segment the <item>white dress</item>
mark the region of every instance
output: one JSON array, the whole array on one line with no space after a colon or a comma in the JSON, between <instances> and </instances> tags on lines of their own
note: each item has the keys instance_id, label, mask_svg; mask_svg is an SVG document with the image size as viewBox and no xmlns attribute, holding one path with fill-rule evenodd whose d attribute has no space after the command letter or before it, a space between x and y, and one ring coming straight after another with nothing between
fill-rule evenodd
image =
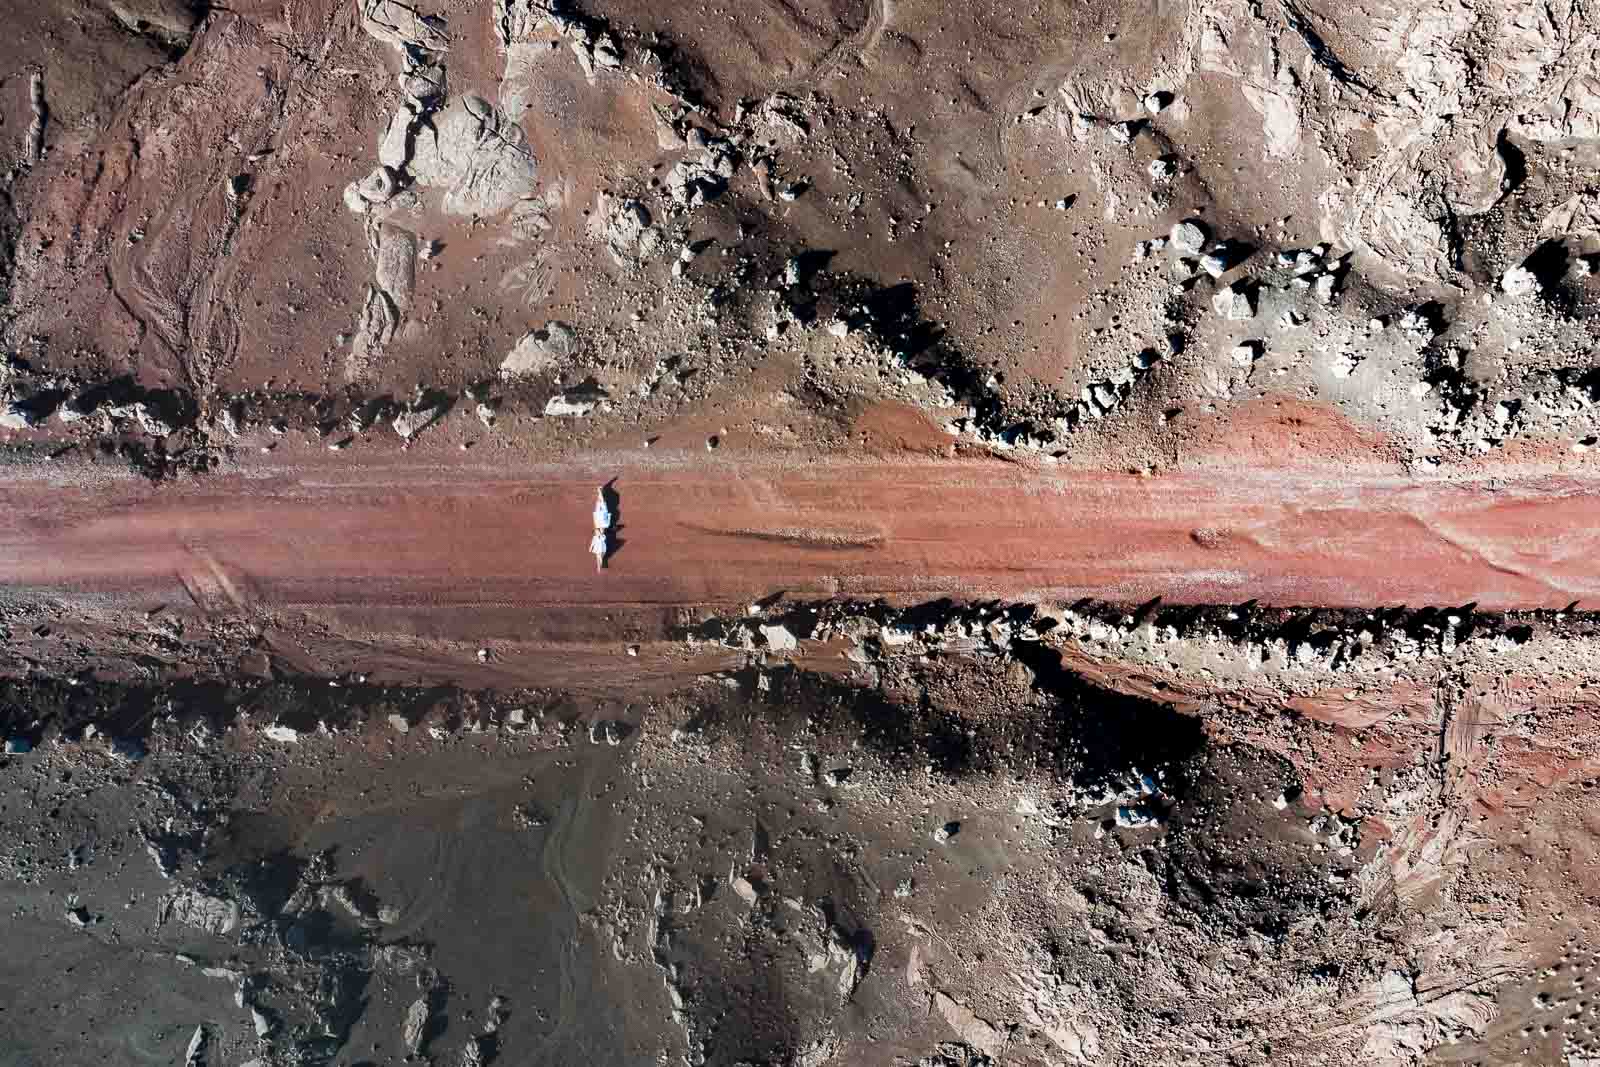
<instances>
[{"instance_id":1,"label":"white dress","mask_svg":"<svg viewBox=\"0 0 1600 1067\"><path fill-rule=\"evenodd\" d=\"M597 495L593 513L593 519L594 529L602 531L607 530L612 526L613 517L602 495Z\"/></svg>"}]
</instances>

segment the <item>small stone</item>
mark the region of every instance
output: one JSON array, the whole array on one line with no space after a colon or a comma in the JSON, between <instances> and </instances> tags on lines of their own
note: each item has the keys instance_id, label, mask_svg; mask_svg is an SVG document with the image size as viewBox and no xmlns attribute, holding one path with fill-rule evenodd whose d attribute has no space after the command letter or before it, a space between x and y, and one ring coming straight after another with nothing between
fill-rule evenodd
<instances>
[{"instance_id":1,"label":"small stone","mask_svg":"<svg viewBox=\"0 0 1600 1067\"><path fill-rule=\"evenodd\" d=\"M357 184L357 191L362 198L370 203L377 204L386 203L394 197L398 187L394 172L384 166L379 166Z\"/></svg>"},{"instance_id":2,"label":"small stone","mask_svg":"<svg viewBox=\"0 0 1600 1067\"><path fill-rule=\"evenodd\" d=\"M1414 309L1405 313L1398 322L1399 327L1407 333L1417 337L1425 338L1433 336L1434 328L1431 320Z\"/></svg>"},{"instance_id":3,"label":"small stone","mask_svg":"<svg viewBox=\"0 0 1600 1067\"><path fill-rule=\"evenodd\" d=\"M552 370L570 359L578 351L578 335L573 327L561 321L550 321L543 328L528 331L507 354L500 366L500 376L508 380L526 377Z\"/></svg>"},{"instance_id":4,"label":"small stone","mask_svg":"<svg viewBox=\"0 0 1600 1067\"><path fill-rule=\"evenodd\" d=\"M185 1055L185 1067L201 1067L205 1060L206 1030L203 1024L196 1027L187 1045Z\"/></svg>"},{"instance_id":5,"label":"small stone","mask_svg":"<svg viewBox=\"0 0 1600 1067\"><path fill-rule=\"evenodd\" d=\"M387 718L387 722L393 730L399 733L404 734L408 733L411 727L407 719L403 716L399 714L390 714Z\"/></svg>"},{"instance_id":6,"label":"small stone","mask_svg":"<svg viewBox=\"0 0 1600 1067\"><path fill-rule=\"evenodd\" d=\"M370 211L372 203L361 194L361 182L353 181L346 185L342 194L343 202L349 211L356 214L364 214Z\"/></svg>"},{"instance_id":7,"label":"small stone","mask_svg":"<svg viewBox=\"0 0 1600 1067\"><path fill-rule=\"evenodd\" d=\"M1152 92L1143 99L1143 106L1152 115L1160 114L1168 106L1170 99L1169 95L1163 92Z\"/></svg>"},{"instance_id":8,"label":"small stone","mask_svg":"<svg viewBox=\"0 0 1600 1067\"><path fill-rule=\"evenodd\" d=\"M1538 277L1531 271L1521 265L1507 270L1500 280L1500 288L1509 295L1515 298L1527 297L1537 292L1540 287Z\"/></svg>"},{"instance_id":9,"label":"small stone","mask_svg":"<svg viewBox=\"0 0 1600 1067\"><path fill-rule=\"evenodd\" d=\"M1255 310L1248 292L1241 283L1236 282L1218 290L1212 300L1213 310L1220 316L1230 321L1246 321L1254 317Z\"/></svg>"},{"instance_id":10,"label":"small stone","mask_svg":"<svg viewBox=\"0 0 1600 1067\"><path fill-rule=\"evenodd\" d=\"M1114 816L1116 825L1126 828L1146 828L1157 824L1159 820L1150 810L1142 806L1132 806L1124 805L1117 808Z\"/></svg>"},{"instance_id":11,"label":"small stone","mask_svg":"<svg viewBox=\"0 0 1600 1067\"><path fill-rule=\"evenodd\" d=\"M1361 361L1358 357L1348 351L1341 351L1333 356L1330 360L1329 369L1333 376L1341 379L1348 378L1354 371ZM1311 646L1301 646L1307 648Z\"/></svg>"},{"instance_id":12,"label":"small stone","mask_svg":"<svg viewBox=\"0 0 1600 1067\"><path fill-rule=\"evenodd\" d=\"M402 1046L408 1056L415 1057L421 1053L426 1035L427 1025L431 1013L426 995L419 998L410 1005L405 1016L402 1027Z\"/></svg>"},{"instance_id":13,"label":"small stone","mask_svg":"<svg viewBox=\"0 0 1600 1067\"><path fill-rule=\"evenodd\" d=\"M1204 247L1209 236L1208 230L1199 220L1189 219L1178 223L1173 228L1170 235L1170 242L1178 252L1191 255L1199 253Z\"/></svg>"},{"instance_id":14,"label":"small stone","mask_svg":"<svg viewBox=\"0 0 1600 1067\"><path fill-rule=\"evenodd\" d=\"M146 749L142 742L136 738L116 738L107 740L107 751L110 756L124 763L135 763L143 759L146 754Z\"/></svg>"},{"instance_id":15,"label":"small stone","mask_svg":"<svg viewBox=\"0 0 1600 1067\"><path fill-rule=\"evenodd\" d=\"M237 902L190 887L182 887L165 893L158 903L157 913L158 925L171 921L217 936L223 936L238 928L241 920L241 909Z\"/></svg>"},{"instance_id":16,"label":"small stone","mask_svg":"<svg viewBox=\"0 0 1600 1067\"><path fill-rule=\"evenodd\" d=\"M74 424L92 414L97 405L92 396L80 393L63 402L57 409L56 414L58 419L64 424ZM227 414L226 408L223 414Z\"/></svg>"},{"instance_id":17,"label":"small stone","mask_svg":"<svg viewBox=\"0 0 1600 1067\"><path fill-rule=\"evenodd\" d=\"M933 833L933 840L938 844L945 844L960 831L961 825L959 821L950 821L937 828Z\"/></svg>"},{"instance_id":18,"label":"small stone","mask_svg":"<svg viewBox=\"0 0 1600 1067\"><path fill-rule=\"evenodd\" d=\"M770 651L779 652L790 652L796 650L798 646L798 640L788 628L781 624L774 624L770 625L762 624L759 629Z\"/></svg>"},{"instance_id":19,"label":"small stone","mask_svg":"<svg viewBox=\"0 0 1600 1067\"><path fill-rule=\"evenodd\" d=\"M33 412L19 402L13 401L6 404L0 411L0 427L13 430L22 430L30 428L37 424L37 419Z\"/></svg>"},{"instance_id":20,"label":"small stone","mask_svg":"<svg viewBox=\"0 0 1600 1067\"><path fill-rule=\"evenodd\" d=\"M580 417L587 416L598 406L600 398L592 393L571 392L551 397L547 402L544 411L545 415L557 417Z\"/></svg>"},{"instance_id":21,"label":"small stone","mask_svg":"<svg viewBox=\"0 0 1600 1067\"><path fill-rule=\"evenodd\" d=\"M1177 174L1177 166L1175 160L1168 156L1162 156L1151 161L1147 168L1147 172L1152 180L1159 181L1169 180Z\"/></svg>"},{"instance_id":22,"label":"small stone","mask_svg":"<svg viewBox=\"0 0 1600 1067\"><path fill-rule=\"evenodd\" d=\"M444 412L443 404L434 404L407 408L393 419L392 426L396 433L404 440L409 441L422 431L433 424Z\"/></svg>"},{"instance_id":23,"label":"small stone","mask_svg":"<svg viewBox=\"0 0 1600 1067\"><path fill-rule=\"evenodd\" d=\"M646 207L637 200L613 197L602 193L591 226L591 233L604 241L614 262L620 267L636 267L652 257L661 244L661 234L658 228L652 225L652 216ZM680 163L679 168L686 167L687 163Z\"/></svg>"}]
</instances>

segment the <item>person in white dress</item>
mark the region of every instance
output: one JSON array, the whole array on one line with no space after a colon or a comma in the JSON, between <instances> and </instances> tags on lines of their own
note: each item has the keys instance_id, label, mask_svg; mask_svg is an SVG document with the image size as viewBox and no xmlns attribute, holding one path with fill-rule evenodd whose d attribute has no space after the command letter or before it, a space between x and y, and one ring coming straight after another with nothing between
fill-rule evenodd
<instances>
[{"instance_id":1,"label":"person in white dress","mask_svg":"<svg viewBox=\"0 0 1600 1067\"><path fill-rule=\"evenodd\" d=\"M588 550L595 556L597 573L603 570L609 546L609 533L613 523L614 517L605 500L603 489L598 490L593 512L594 533Z\"/></svg>"}]
</instances>

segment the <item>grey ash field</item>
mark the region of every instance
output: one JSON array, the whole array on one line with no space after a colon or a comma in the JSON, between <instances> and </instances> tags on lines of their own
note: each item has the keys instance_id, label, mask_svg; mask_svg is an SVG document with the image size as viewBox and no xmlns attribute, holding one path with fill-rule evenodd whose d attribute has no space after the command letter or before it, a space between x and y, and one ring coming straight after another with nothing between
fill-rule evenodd
<instances>
[{"instance_id":1,"label":"grey ash field","mask_svg":"<svg viewBox=\"0 0 1600 1067\"><path fill-rule=\"evenodd\" d=\"M0 1065L687 1065L691 1067L1600 1064L1600 360L1600 16L1580 2L1298 0L1007 4L940 0L766 0L731 6L610 0L42 0L14 5L0 49L0 697ZM587 554L596 486L607 504L599 564Z\"/></svg>"}]
</instances>

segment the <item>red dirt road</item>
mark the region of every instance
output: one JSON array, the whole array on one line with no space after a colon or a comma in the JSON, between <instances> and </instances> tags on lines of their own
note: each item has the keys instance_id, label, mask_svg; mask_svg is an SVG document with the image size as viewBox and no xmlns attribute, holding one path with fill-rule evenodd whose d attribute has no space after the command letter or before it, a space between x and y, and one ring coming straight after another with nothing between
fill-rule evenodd
<instances>
[{"instance_id":1,"label":"red dirt road","mask_svg":"<svg viewBox=\"0 0 1600 1067\"><path fill-rule=\"evenodd\" d=\"M1479 603L1484 608L1555 606L1600 595L1600 481L1419 482L1368 474L1339 479L1297 470L1136 476L1028 469L993 461L791 464L631 457L509 470L472 462L434 467L400 459L297 467L265 458L249 473L215 476L191 485L154 487L131 479L13 473L0 482L0 584L116 594L168 588L179 578L197 599L216 595L266 608L504 607L731 604L765 594L930 597L938 595L1215 602L1344 605ZM620 544L608 569L598 576L586 551L595 485L613 477L620 497Z\"/></svg>"}]
</instances>

